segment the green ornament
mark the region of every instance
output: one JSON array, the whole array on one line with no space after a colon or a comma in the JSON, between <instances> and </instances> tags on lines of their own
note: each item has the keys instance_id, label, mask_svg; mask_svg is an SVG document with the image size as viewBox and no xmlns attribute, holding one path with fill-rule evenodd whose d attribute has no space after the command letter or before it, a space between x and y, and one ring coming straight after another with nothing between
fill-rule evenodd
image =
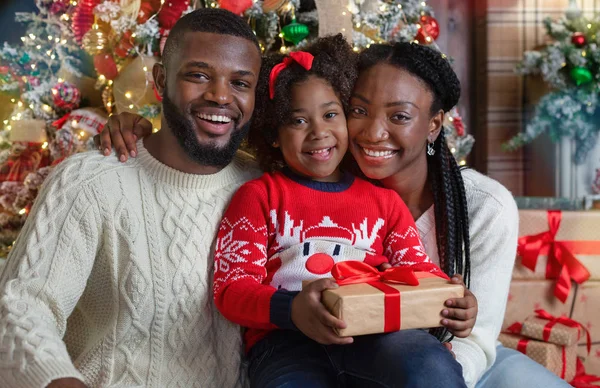
<instances>
[{"instance_id":1,"label":"green ornament","mask_svg":"<svg viewBox=\"0 0 600 388\"><path fill-rule=\"evenodd\" d=\"M593 76L590 70L584 67L576 67L572 69L571 68L570 75L571 77L577 86L583 85L589 83L593 81Z\"/></svg>"},{"instance_id":2,"label":"green ornament","mask_svg":"<svg viewBox=\"0 0 600 388\"><path fill-rule=\"evenodd\" d=\"M292 43L296 45L303 40L309 35L309 30L307 26L301 23L297 23L295 18L293 18L291 23L287 25L282 28L282 37L287 41Z\"/></svg>"},{"instance_id":3,"label":"green ornament","mask_svg":"<svg viewBox=\"0 0 600 388\"><path fill-rule=\"evenodd\" d=\"M30 57L28 53L24 53L20 59L19 58L19 63L23 65L28 63L30 61Z\"/></svg>"}]
</instances>

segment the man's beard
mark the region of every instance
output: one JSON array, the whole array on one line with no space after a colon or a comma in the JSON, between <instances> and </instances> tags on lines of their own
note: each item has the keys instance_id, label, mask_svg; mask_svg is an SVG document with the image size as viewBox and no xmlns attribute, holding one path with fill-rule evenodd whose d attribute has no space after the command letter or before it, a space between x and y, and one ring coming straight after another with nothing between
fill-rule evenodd
<instances>
[{"instance_id":1,"label":"man's beard","mask_svg":"<svg viewBox=\"0 0 600 388\"><path fill-rule=\"evenodd\" d=\"M230 136L229 142L224 146L219 146L213 141L204 144L199 142L194 131L194 124L184 116L169 98L166 87L163 94L162 104L163 112L167 124L185 153L190 158L199 164L204 166L223 167L227 166L233 158L241 143L248 133L250 126L250 121L240 128L235 124Z\"/></svg>"}]
</instances>

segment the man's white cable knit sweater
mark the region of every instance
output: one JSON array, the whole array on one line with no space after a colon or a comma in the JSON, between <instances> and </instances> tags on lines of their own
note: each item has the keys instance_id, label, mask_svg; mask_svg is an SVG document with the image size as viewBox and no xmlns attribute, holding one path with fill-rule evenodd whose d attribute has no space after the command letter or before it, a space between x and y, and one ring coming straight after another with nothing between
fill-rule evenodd
<instances>
[{"instance_id":1,"label":"man's white cable knit sweater","mask_svg":"<svg viewBox=\"0 0 600 388\"><path fill-rule=\"evenodd\" d=\"M458 361L463 366L463 374L468 387L473 387L495 360L497 339L502 326L516 252L518 232L518 211L511 193L499 183L473 170L467 169L462 172L465 186L469 220L469 231L471 247L471 290L478 300L478 312L476 324L470 336L466 338L456 338L452 340L453 350ZM433 207L425 212L416 222L425 250L434 263L439 264L439 257L436 243L435 220Z\"/></svg>"},{"instance_id":2,"label":"man's white cable knit sweater","mask_svg":"<svg viewBox=\"0 0 600 388\"><path fill-rule=\"evenodd\" d=\"M240 385L243 378L241 364L242 346L239 326L229 323L214 309L212 299L213 243L219 222L231 196L241 184L259 175L252 162L239 153L229 166L213 175L195 175L182 173L160 163L138 142L139 156L123 164L114 157L106 158L95 152L76 155L60 164L44 186L0 277L0 387L43 387L56 378L77 377L91 387L232 387Z\"/></svg>"}]
</instances>

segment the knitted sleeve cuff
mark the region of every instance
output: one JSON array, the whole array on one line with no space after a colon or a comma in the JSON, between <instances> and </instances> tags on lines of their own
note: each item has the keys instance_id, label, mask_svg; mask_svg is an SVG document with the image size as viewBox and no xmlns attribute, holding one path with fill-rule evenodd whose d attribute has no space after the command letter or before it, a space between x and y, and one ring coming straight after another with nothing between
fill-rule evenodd
<instances>
[{"instance_id":1,"label":"knitted sleeve cuff","mask_svg":"<svg viewBox=\"0 0 600 388\"><path fill-rule=\"evenodd\" d=\"M278 289L272 296L270 302L270 322L278 327L282 329L294 330L298 330L294 323L293 324L291 316L293 299L299 292L293 292L282 289Z\"/></svg>"}]
</instances>

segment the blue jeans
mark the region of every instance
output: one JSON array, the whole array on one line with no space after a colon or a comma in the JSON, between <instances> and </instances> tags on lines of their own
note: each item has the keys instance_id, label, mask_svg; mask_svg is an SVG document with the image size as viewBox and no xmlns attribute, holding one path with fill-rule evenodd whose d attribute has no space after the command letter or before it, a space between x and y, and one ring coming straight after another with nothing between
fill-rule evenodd
<instances>
[{"instance_id":1,"label":"blue jeans","mask_svg":"<svg viewBox=\"0 0 600 388\"><path fill-rule=\"evenodd\" d=\"M453 358L450 352L434 337L424 330L407 330L386 334L355 337L352 345L321 345L298 332L285 330L278 330L271 333L252 348L249 355L249 377L252 388L299 387L321 388L332 387L354 387L367 388L371 387L454 388L466 387L462 374L462 367Z\"/></svg>"},{"instance_id":2,"label":"blue jeans","mask_svg":"<svg viewBox=\"0 0 600 388\"><path fill-rule=\"evenodd\" d=\"M492 366L483 376L477 384L475 388L567 388L571 386L544 367L518 351L499 345L497 348L497 357L495 362Z\"/></svg>"}]
</instances>

